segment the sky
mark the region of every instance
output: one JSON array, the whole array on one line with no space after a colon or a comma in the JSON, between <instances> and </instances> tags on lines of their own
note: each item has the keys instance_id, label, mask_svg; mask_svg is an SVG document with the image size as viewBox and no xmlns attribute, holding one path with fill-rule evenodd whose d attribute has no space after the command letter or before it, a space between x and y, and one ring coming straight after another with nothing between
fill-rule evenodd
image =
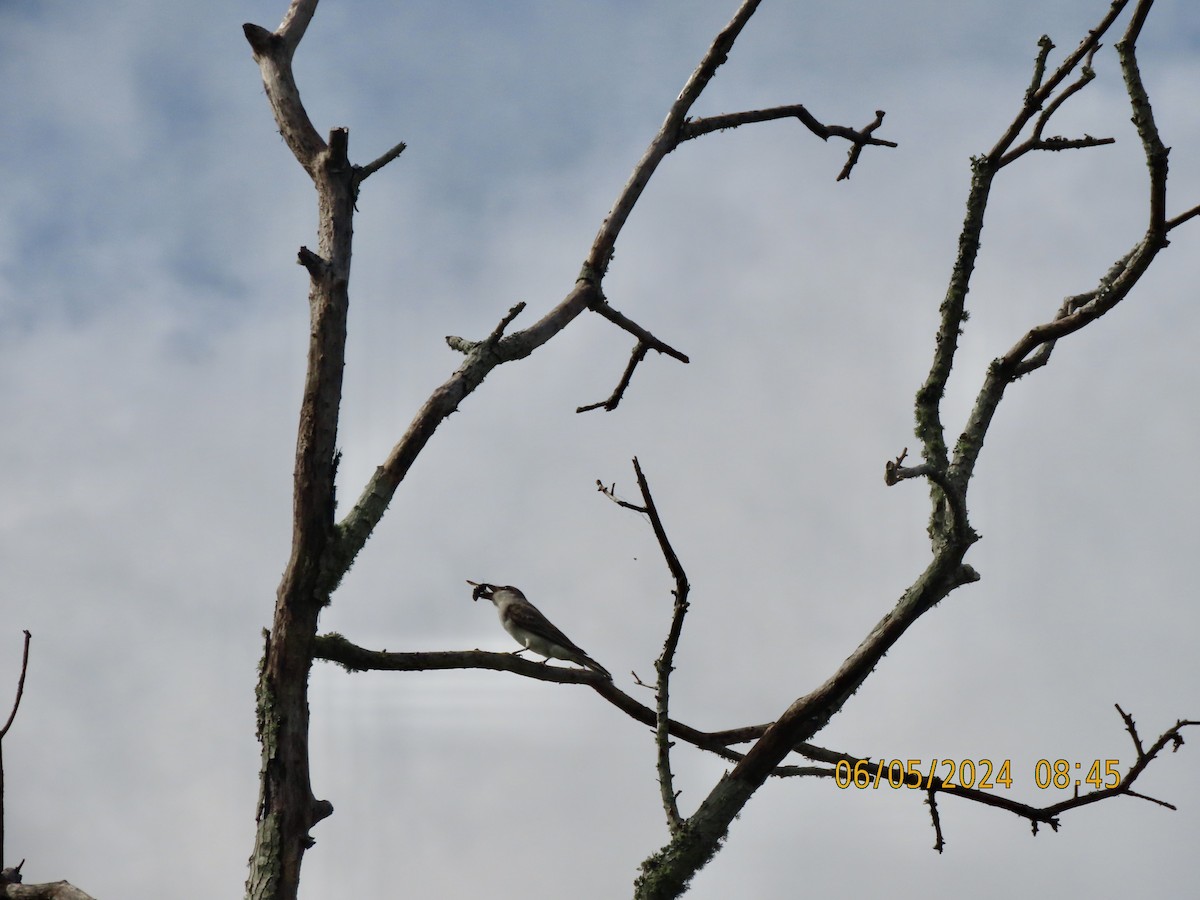
<instances>
[{"instance_id":1,"label":"sky","mask_svg":"<svg viewBox=\"0 0 1200 900\"><path fill-rule=\"evenodd\" d=\"M527 360L497 369L432 439L320 622L365 647L391 650L514 649L489 606L472 603L465 579L514 584L643 702L671 613L670 579L646 522L596 493L597 478L636 500L631 458L639 457L693 589L672 689L672 715L704 730L767 722L830 675L927 563L927 490L916 481L885 487L883 462L911 448L913 394L926 374L969 181L969 156L989 149L1018 110L1043 32L1066 53L1109 8L1105 0L787 3L767 0L694 111L703 115L802 101L823 122L864 126L880 108L896 150L868 149L848 182L834 183L846 150L785 121L704 137L666 159L621 236L605 290L611 303L692 359L647 358L617 412L574 413L610 393L632 350L628 334L584 316ZM7 860L26 858L26 882L67 879L97 897L238 896L252 845L259 755L254 736L254 674L289 546L291 465L307 338L306 276L294 254L317 239L312 187L278 136L240 25L278 26L285 3L0 2L0 554L0 704L16 684L23 628L34 634L23 705L4 743ZM980 540L967 559L982 575L916 624L815 742L862 757L1012 761L1012 798L1048 806L1064 795L1034 786L1036 760L1135 759L1115 703L1134 716L1146 744L1180 718L1200 718L1195 571L1200 443L1196 223L1182 228L1126 303L1057 347L1050 364L1010 388L988 437L968 501ZM344 511L426 398L461 362L443 337L482 338L519 299L528 325L569 292L597 226L734 2L329 2L321 5L295 59L300 91L319 133L348 126L352 160L365 164L402 139L409 149L363 185L358 207L338 482ZM587 690L488 671L350 674L318 662L311 677L313 790L335 806L305 858L301 896L628 897L638 864L666 842L651 735ZM840 790L825 778L770 782L751 800L689 897L896 897L1178 896L1193 883L1200 810L1200 735L1147 770L1137 789L1179 809L1122 797L1067 814L1055 834L999 811L943 796L940 856L922 793ZM1096 56L1097 80L1062 110L1053 133L1115 136L1115 146L1027 158L998 177L944 418L956 434L988 362L1096 279L1142 235L1146 176L1112 49ZM1142 37L1142 69L1171 160L1170 213L1200 203L1200 12L1188 0L1159 0ZM681 743L672 754L683 813L693 811L726 766Z\"/></svg>"}]
</instances>

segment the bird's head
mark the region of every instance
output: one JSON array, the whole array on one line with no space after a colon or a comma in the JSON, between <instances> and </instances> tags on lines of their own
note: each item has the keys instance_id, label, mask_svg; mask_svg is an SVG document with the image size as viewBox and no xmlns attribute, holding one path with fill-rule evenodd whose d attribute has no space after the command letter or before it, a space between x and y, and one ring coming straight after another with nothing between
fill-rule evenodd
<instances>
[{"instance_id":1,"label":"bird's head","mask_svg":"<svg viewBox=\"0 0 1200 900\"><path fill-rule=\"evenodd\" d=\"M473 586L472 598L476 601L482 597L483 598L496 602L498 595L502 596L506 593L514 595L523 600L524 596L520 590L511 586L498 586L487 583L478 583L468 580L467 583Z\"/></svg>"},{"instance_id":2,"label":"bird's head","mask_svg":"<svg viewBox=\"0 0 1200 900\"><path fill-rule=\"evenodd\" d=\"M473 587L472 598L476 602L481 596L490 600L495 592L495 586L487 583L479 583L468 580L467 583Z\"/></svg>"}]
</instances>

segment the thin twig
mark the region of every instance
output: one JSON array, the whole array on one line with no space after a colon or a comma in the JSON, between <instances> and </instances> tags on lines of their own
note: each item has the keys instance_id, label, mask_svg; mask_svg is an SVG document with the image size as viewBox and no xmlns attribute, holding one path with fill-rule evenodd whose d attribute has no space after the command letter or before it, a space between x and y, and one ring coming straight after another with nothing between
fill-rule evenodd
<instances>
[{"instance_id":1,"label":"thin twig","mask_svg":"<svg viewBox=\"0 0 1200 900\"><path fill-rule=\"evenodd\" d=\"M893 486L906 479L924 477L939 487L953 514L953 529L956 537L973 542L978 539L969 524L964 492L959 486L952 482L946 472L926 462L913 468L901 465L909 452L906 446L895 459L886 461L884 479L887 486Z\"/></svg>"},{"instance_id":2,"label":"thin twig","mask_svg":"<svg viewBox=\"0 0 1200 900\"><path fill-rule=\"evenodd\" d=\"M647 513L647 509L643 506L637 505L616 496L615 489L615 483L611 486L605 486L598 478L596 482L598 491L602 493L619 506L643 514Z\"/></svg>"},{"instance_id":3,"label":"thin twig","mask_svg":"<svg viewBox=\"0 0 1200 900\"><path fill-rule=\"evenodd\" d=\"M1166 227L1168 231L1199 215L1200 215L1200 205L1198 205L1166 221Z\"/></svg>"},{"instance_id":4,"label":"thin twig","mask_svg":"<svg viewBox=\"0 0 1200 900\"><path fill-rule=\"evenodd\" d=\"M1035 67L1031 83L1025 94L1025 106L1036 106L1036 95L1041 86L1044 77L1049 54L1054 49L1055 45L1048 35L1044 35L1038 40L1039 51L1035 60Z\"/></svg>"},{"instance_id":5,"label":"thin twig","mask_svg":"<svg viewBox=\"0 0 1200 900\"><path fill-rule=\"evenodd\" d=\"M23 631L24 637L22 658L15 699L8 718L0 732L0 867L3 867L5 840L5 805L4 774L2 748L3 739L7 734L15 719L22 699L28 664L31 633L28 629ZM20 881L19 866L14 869L16 880ZM0 888L4 882L0 879Z\"/></svg>"},{"instance_id":6,"label":"thin twig","mask_svg":"<svg viewBox=\"0 0 1200 900\"><path fill-rule=\"evenodd\" d=\"M364 181L372 174L397 158L406 148L405 142L399 142L389 150L367 165L357 168L356 173L356 182L360 184Z\"/></svg>"},{"instance_id":7,"label":"thin twig","mask_svg":"<svg viewBox=\"0 0 1200 900\"><path fill-rule=\"evenodd\" d=\"M659 339L650 332L610 306L603 295L596 295L589 305L589 309L638 338L639 342L646 344L648 348L672 357L685 364L690 362L689 357L685 354Z\"/></svg>"},{"instance_id":8,"label":"thin twig","mask_svg":"<svg viewBox=\"0 0 1200 900\"><path fill-rule=\"evenodd\" d=\"M685 571L667 536L665 527L654 503L647 480L635 456L633 466L648 516L666 563L675 583L672 620L662 651L655 664L657 674L656 695L656 724L657 766L661 794L670 832L675 835L682 827L683 820L679 812L670 765L669 688L674 656L681 636L683 623L687 612L690 587Z\"/></svg>"},{"instance_id":9,"label":"thin twig","mask_svg":"<svg viewBox=\"0 0 1200 900\"><path fill-rule=\"evenodd\" d=\"M850 157L836 180L846 179L857 160L863 146L868 145L894 148L898 146L896 142L874 137L873 133L882 123L885 112L877 111L875 120L864 129L858 130L845 126L824 124L817 119L801 103L763 109L751 110L686 120L681 132L680 143L717 131L722 131L746 125L788 118L796 118L811 132L825 141L832 137L839 137L851 142Z\"/></svg>"},{"instance_id":10,"label":"thin twig","mask_svg":"<svg viewBox=\"0 0 1200 900\"><path fill-rule=\"evenodd\" d=\"M935 843L932 848L940 854L944 851L945 841L941 826L940 817L937 805L936 794L936 790L931 789L927 791L927 805L929 806L932 822L935 832Z\"/></svg>"},{"instance_id":11,"label":"thin twig","mask_svg":"<svg viewBox=\"0 0 1200 900\"><path fill-rule=\"evenodd\" d=\"M607 400L579 407L575 412L580 413L599 408L612 411L616 409L630 382L635 369L651 349L670 356L686 364L690 362L689 357L662 341L638 324L611 307L601 293L597 292L588 308L609 321L638 338L630 359L616 388Z\"/></svg>"},{"instance_id":12,"label":"thin twig","mask_svg":"<svg viewBox=\"0 0 1200 900\"><path fill-rule=\"evenodd\" d=\"M882 125L885 112L877 109L875 118L861 133L855 132L856 138L852 140L852 145L848 153L847 161L837 177L837 181L847 180L859 159L864 145L869 144L888 146L898 146L893 143L873 138L871 134Z\"/></svg>"},{"instance_id":13,"label":"thin twig","mask_svg":"<svg viewBox=\"0 0 1200 900\"><path fill-rule=\"evenodd\" d=\"M1023 143L998 157L997 168L1002 168L1031 150L1058 151L1114 144L1115 138L1097 138L1086 134L1081 138L1070 139L1059 136L1044 138L1043 132L1051 117L1065 104L1068 99L1081 90L1096 77L1091 63L1095 53L1102 45L1096 42L1088 50L1082 64L1079 77L1060 91L1042 110L1035 121L1031 136ZM1044 60L1039 53L1039 63L1044 66Z\"/></svg>"},{"instance_id":14,"label":"thin twig","mask_svg":"<svg viewBox=\"0 0 1200 900\"><path fill-rule=\"evenodd\" d=\"M31 634L30 630L24 630L23 652L15 699L7 721L0 730L0 741L7 734L14 720L22 700L28 663Z\"/></svg>"},{"instance_id":15,"label":"thin twig","mask_svg":"<svg viewBox=\"0 0 1200 900\"><path fill-rule=\"evenodd\" d=\"M1133 718L1122 709L1119 704L1113 704L1123 720L1134 744L1137 753L1137 757L1139 761L1144 758L1146 754L1139 738Z\"/></svg>"},{"instance_id":16,"label":"thin twig","mask_svg":"<svg viewBox=\"0 0 1200 900\"><path fill-rule=\"evenodd\" d=\"M1082 794L1078 793L1066 800L1044 807L1035 806L1011 799L993 790L951 784L931 773L907 772L899 761L888 764L885 770L875 771L875 784L885 775L889 784L900 783L909 788L924 788L927 792L936 835L935 850L941 851L945 843L934 799L937 794L974 802L1006 811L1029 821L1036 836L1040 825L1048 825L1054 832L1059 829L1063 813L1118 796L1136 797L1172 810L1177 809L1173 804L1135 791L1132 786L1158 754L1170 743L1176 749L1183 743L1182 728L1200 726L1197 720L1179 720L1162 734L1148 750L1144 750L1131 717L1117 706L1137 749L1138 759L1117 784ZM853 770L856 765L870 760L841 753L839 761L844 760Z\"/></svg>"},{"instance_id":17,"label":"thin twig","mask_svg":"<svg viewBox=\"0 0 1200 900\"><path fill-rule=\"evenodd\" d=\"M635 346L620 380L610 397L603 401L578 407L575 412L581 413L595 409L602 408L609 412L615 410L623 397L624 393L631 381L633 373L640 362L644 359L650 348L643 342L639 341Z\"/></svg>"}]
</instances>

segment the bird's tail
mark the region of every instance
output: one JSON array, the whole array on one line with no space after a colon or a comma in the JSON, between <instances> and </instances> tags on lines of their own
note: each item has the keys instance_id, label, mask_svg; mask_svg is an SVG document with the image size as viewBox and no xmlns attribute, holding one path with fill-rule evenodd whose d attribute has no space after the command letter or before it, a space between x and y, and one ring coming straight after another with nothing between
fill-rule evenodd
<instances>
[{"instance_id":1,"label":"bird's tail","mask_svg":"<svg viewBox=\"0 0 1200 900\"><path fill-rule=\"evenodd\" d=\"M613 677L610 672L594 660L585 654L581 654L578 662L583 665L595 671L611 681Z\"/></svg>"}]
</instances>

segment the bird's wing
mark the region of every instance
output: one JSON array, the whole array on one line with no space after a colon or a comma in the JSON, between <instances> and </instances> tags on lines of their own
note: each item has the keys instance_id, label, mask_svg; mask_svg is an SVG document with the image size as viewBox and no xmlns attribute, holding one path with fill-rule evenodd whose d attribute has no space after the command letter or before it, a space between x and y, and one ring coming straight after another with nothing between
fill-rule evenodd
<instances>
[{"instance_id":1,"label":"bird's wing","mask_svg":"<svg viewBox=\"0 0 1200 900\"><path fill-rule=\"evenodd\" d=\"M584 654L584 651L575 644L560 630L549 621L533 604L527 602L523 604L514 604L508 608L508 612L515 624L568 650Z\"/></svg>"}]
</instances>

